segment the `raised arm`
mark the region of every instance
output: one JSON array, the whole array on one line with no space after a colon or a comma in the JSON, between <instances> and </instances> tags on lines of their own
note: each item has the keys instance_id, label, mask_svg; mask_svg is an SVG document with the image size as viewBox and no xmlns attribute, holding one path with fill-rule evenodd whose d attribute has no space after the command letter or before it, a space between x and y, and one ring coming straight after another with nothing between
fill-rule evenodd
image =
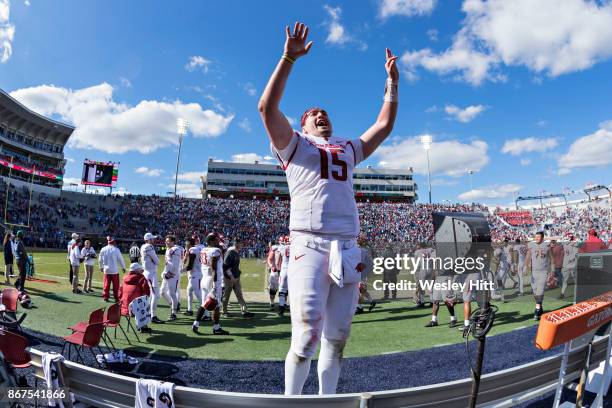
<instances>
[{"instance_id":1,"label":"raised arm","mask_svg":"<svg viewBox=\"0 0 612 408\"><path fill-rule=\"evenodd\" d=\"M364 133L359 137L362 143L364 158L372 154L391 132L393 128L397 113L398 107L398 87L399 75L396 63L398 57L393 55L390 49L386 48L386 59L385 68L387 72L387 79L386 83L384 101L375 123Z\"/></svg>"},{"instance_id":2,"label":"raised arm","mask_svg":"<svg viewBox=\"0 0 612 408\"><path fill-rule=\"evenodd\" d=\"M292 136L292 128L284 114L280 110L279 106L283 94L286 82L294 62L300 57L307 54L312 46L313 42L306 43L309 29L302 23L296 22L292 34L288 26L286 28L286 39L283 56L278 63L267 84L259 101L258 109L268 135L275 148L281 150L288 146Z\"/></svg>"}]
</instances>

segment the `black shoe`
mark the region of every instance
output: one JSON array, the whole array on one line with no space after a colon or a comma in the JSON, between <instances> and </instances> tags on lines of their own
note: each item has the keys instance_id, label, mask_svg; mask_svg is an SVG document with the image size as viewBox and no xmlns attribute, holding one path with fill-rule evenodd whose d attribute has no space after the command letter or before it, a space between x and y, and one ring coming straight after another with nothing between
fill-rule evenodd
<instances>
[{"instance_id":1,"label":"black shoe","mask_svg":"<svg viewBox=\"0 0 612 408\"><path fill-rule=\"evenodd\" d=\"M161 320L156 316L153 316L151 320L152 323L158 324L162 324L165 322Z\"/></svg>"},{"instance_id":2,"label":"black shoe","mask_svg":"<svg viewBox=\"0 0 612 408\"><path fill-rule=\"evenodd\" d=\"M285 306L281 306L279 305L278 311L278 315L282 317L283 315L284 317L285 310Z\"/></svg>"},{"instance_id":3,"label":"black shoe","mask_svg":"<svg viewBox=\"0 0 612 408\"><path fill-rule=\"evenodd\" d=\"M363 314L364 312L363 308L359 307L357 307L355 313L356 314Z\"/></svg>"},{"instance_id":4,"label":"black shoe","mask_svg":"<svg viewBox=\"0 0 612 408\"><path fill-rule=\"evenodd\" d=\"M434 327L438 326L438 322L433 320L431 321L427 324L426 323L425 327Z\"/></svg>"},{"instance_id":5,"label":"black shoe","mask_svg":"<svg viewBox=\"0 0 612 408\"><path fill-rule=\"evenodd\" d=\"M224 328L214 329L213 327L213 334L216 335L229 335L229 332L223 329Z\"/></svg>"},{"instance_id":6,"label":"black shoe","mask_svg":"<svg viewBox=\"0 0 612 408\"><path fill-rule=\"evenodd\" d=\"M254 314L250 312L246 311L248 312L243 312L242 315L243 318L250 318L254 317Z\"/></svg>"},{"instance_id":7,"label":"black shoe","mask_svg":"<svg viewBox=\"0 0 612 408\"><path fill-rule=\"evenodd\" d=\"M110 299L106 298L102 300L104 300L104 302L109 302L109 300Z\"/></svg>"},{"instance_id":8,"label":"black shoe","mask_svg":"<svg viewBox=\"0 0 612 408\"><path fill-rule=\"evenodd\" d=\"M193 311L189 310L188 310L183 313L183 314L187 316L193 316Z\"/></svg>"},{"instance_id":9,"label":"black shoe","mask_svg":"<svg viewBox=\"0 0 612 408\"><path fill-rule=\"evenodd\" d=\"M449 328L453 328L457 326L457 320L451 320L449 323Z\"/></svg>"},{"instance_id":10,"label":"black shoe","mask_svg":"<svg viewBox=\"0 0 612 408\"><path fill-rule=\"evenodd\" d=\"M376 305L376 302L374 301L373 300L370 304L369 308L368 306L368 311L371 312Z\"/></svg>"},{"instance_id":11,"label":"black shoe","mask_svg":"<svg viewBox=\"0 0 612 408\"><path fill-rule=\"evenodd\" d=\"M144 333L151 333L152 331L152 329L148 327L141 327L143 328L139 329L139 332Z\"/></svg>"},{"instance_id":12,"label":"black shoe","mask_svg":"<svg viewBox=\"0 0 612 408\"><path fill-rule=\"evenodd\" d=\"M565 298L565 295L562 293L556 298L560 300Z\"/></svg>"},{"instance_id":13,"label":"black shoe","mask_svg":"<svg viewBox=\"0 0 612 408\"><path fill-rule=\"evenodd\" d=\"M180 306L181 306L179 302L177 305L177 313L180 312Z\"/></svg>"},{"instance_id":14,"label":"black shoe","mask_svg":"<svg viewBox=\"0 0 612 408\"><path fill-rule=\"evenodd\" d=\"M192 325L192 332L196 334L199 334L199 327L195 325Z\"/></svg>"},{"instance_id":15,"label":"black shoe","mask_svg":"<svg viewBox=\"0 0 612 408\"><path fill-rule=\"evenodd\" d=\"M543 310L541 309L536 309L534 312L534 319L535 321L539 321L540 320L543 313Z\"/></svg>"},{"instance_id":16,"label":"black shoe","mask_svg":"<svg viewBox=\"0 0 612 408\"><path fill-rule=\"evenodd\" d=\"M274 304L271 304L270 307L270 311L274 311L275 307Z\"/></svg>"},{"instance_id":17,"label":"black shoe","mask_svg":"<svg viewBox=\"0 0 612 408\"><path fill-rule=\"evenodd\" d=\"M168 320L167 321L169 322L177 320L177 318L176 314L171 314Z\"/></svg>"},{"instance_id":18,"label":"black shoe","mask_svg":"<svg viewBox=\"0 0 612 408\"><path fill-rule=\"evenodd\" d=\"M75 294L82 294L82 291L79 289L71 291Z\"/></svg>"},{"instance_id":19,"label":"black shoe","mask_svg":"<svg viewBox=\"0 0 612 408\"><path fill-rule=\"evenodd\" d=\"M417 308L424 308L425 306L426 305L422 302L417 302L416 305Z\"/></svg>"}]
</instances>

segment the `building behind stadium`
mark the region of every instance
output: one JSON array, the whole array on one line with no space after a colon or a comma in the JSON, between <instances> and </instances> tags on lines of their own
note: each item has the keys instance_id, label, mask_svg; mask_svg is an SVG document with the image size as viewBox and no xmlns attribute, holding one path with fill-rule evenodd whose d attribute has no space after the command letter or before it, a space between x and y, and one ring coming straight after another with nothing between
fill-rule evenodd
<instances>
[{"instance_id":1,"label":"building behind stadium","mask_svg":"<svg viewBox=\"0 0 612 408\"><path fill-rule=\"evenodd\" d=\"M209 158L206 178L202 178L204 196L221 197L270 198L289 199L288 187L284 171L279 165L259 163L240 163L217 161ZM353 183L357 201L398 201L411 203L418 199L417 190L417 185L413 179L413 173L412 168L404 170L380 169L369 166L355 169L353 175Z\"/></svg>"},{"instance_id":2,"label":"building behind stadium","mask_svg":"<svg viewBox=\"0 0 612 408\"><path fill-rule=\"evenodd\" d=\"M40 115L28 109L4 91L0 89L0 175L5 182L10 175L12 185L31 185L34 190L54 195L59 195L63 184L64 169L66 162L64 156L64 147L75 128L59 122Z\"/></svg>"}]
</instances>

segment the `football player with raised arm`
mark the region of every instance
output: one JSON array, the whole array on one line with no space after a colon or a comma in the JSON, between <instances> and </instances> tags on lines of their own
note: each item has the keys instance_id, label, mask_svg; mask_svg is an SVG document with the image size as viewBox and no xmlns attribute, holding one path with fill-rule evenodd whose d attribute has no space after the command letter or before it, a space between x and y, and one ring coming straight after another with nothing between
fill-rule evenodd
<instances>
[{"instance_id":1,"label":"football player with raised arm","mask_svg":"<svg viewBox=\"0 0 612 408\"><path fill-rule=\"evenodd\" d=\"M361 275L357 268L362 255L355 241L360 229L352 177L355 166L373 153L392 131L398 109L398 85L399 75L396 63L397 58L386 48L385 68L387 76L382 106L374 124L360 136L349 139L332 135L332 121L323 108L310 108L301 117L301 131L294 131L279 107L289 75L298 64L300 58L308 54L314 42L307 42L309 28L304 24L296 22L292 30L286 26L284 50L262 94L258 108L272 148L286 174L291 199L290 212L291 256L288 272L288 284L292 299L290 311L292 326L292 341L285 363L285 395L300 394L310 369L310 361L321 342L318 364L319 394L331 394L336 392L342 354L350 333L352 319L358 299L358 287ZM312 83L320 83L319 78L313 77Z\"/></svg>"}]
</instances>

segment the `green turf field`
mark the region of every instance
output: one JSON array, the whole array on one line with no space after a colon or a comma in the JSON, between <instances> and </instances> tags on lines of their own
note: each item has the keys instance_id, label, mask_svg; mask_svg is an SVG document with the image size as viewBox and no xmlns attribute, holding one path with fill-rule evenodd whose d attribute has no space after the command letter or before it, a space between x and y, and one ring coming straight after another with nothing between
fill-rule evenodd
<instances>
[{"instance_id":1,"label":"green turf field","mask_svg":"<svg viewBox=\"0 0 612 408\"><path fill-rule=\"evenodd\" d=\"M257 315L253 319L242 319L233 295L229 310L234 316L222 320L223 327L231 332L231 336L212 336L210 322L202 323L199 336L191 332L192 318L181 314L175 322L152 326L155 332L151 335L140 335L142 342L138 344L140 350L177 356L239 360L284 360L290 341L290 317L281 318L269 312L264 291L264 267L261 261L243 260L241 264L243 273L242 283L251 311ZM345 356L363 356L412 350L459 342L463 340L458 330L448 328L449 315L443 305L439 314L440 327L424 328L430 317L430 309L416 309L411 299L404 298L394 301L381 303L372 311L354 317L351 337L345 350ZM36 277L40 279L52 280L58 283L28 282L27 287L32 297L35 307L27 312L28 316L24 324L28 328L60 336L71 334L67 327L81 320L86 320L90 312L96 308L108 306L100 297L102 275L96 267L94 274L95 294L75 295L68 284L68 264L64 253L35 253ZM508 303L498 304L499 311L492 335L532 325L533 301L531 295L519 298L508 296ZM545 309L549 310L569 304L569 300L561 301L554 300L559 290L546 292ZM168 318L169 308L162 298L159 305L158 316L163 319ZM118 333L115 345L122 348L129 347L122 334ZM462 305L457 305L456 311L459 322L463 320ZM381 293L371 291L375 299L381 297ZM185 308L186 300L183 295L181 303ZM80 277L81 283L85 273L81 270ZM182 287L187 287L184 277Z\"/></svg>"}]
</instances>

